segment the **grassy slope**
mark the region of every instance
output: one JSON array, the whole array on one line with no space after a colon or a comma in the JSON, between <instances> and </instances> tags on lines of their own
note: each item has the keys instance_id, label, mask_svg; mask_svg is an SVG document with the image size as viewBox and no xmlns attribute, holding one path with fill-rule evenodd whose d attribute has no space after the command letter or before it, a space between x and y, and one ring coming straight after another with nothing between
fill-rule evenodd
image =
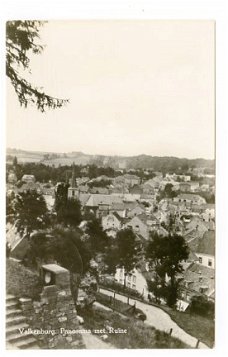
<instances>
[{"instance_id":1,"label":"grassy slope","mask_svg":"<svg viewBox=\"0 0 228 357\"><path fill-rule=\"evenodd\" d=\"M188 333L206 344L210 347L212 348L214 344L214 335L215 325L213 320L194 314L183 312L176 311L172 309L167 307L163 307L164 311L166 311L175 322Z\"/></svg>"},{"instance_id":2,"label":"grassy slope","mask_svg":"<svg viewBox=\"0 0 228 357\"><path fill-rule=\"evenodd\" d=\"M115 329L127 329L127 334L116 333L108 333L108 339L107 341L118 348L139 349L153 349L157 348L162 349L162 348L173 349L190 348L188 346L177 339L172 337L165 333L157 330L152 327L146 326L143 322L134 320L133 318L121 318L118 314L107 311L100 309L91 310L93 309L88 309L80 313L84 317L85 323L85 327L91 329L104 329L106 325L113 327Z\"/></svg>"},{"instance_id":3,"label":"grassy slope","mask_svg":"<svg viewBox=\"0 0 228 357\"><path fill-rule=\"evenodd\" d=\"M19 297L28 297L33 299L37 299L42 290L42 285L40 279L38 275L22 265L17 262L7 259L6 262L6 291L8 294L12 294Z\"/></svg>"}]
</instances>

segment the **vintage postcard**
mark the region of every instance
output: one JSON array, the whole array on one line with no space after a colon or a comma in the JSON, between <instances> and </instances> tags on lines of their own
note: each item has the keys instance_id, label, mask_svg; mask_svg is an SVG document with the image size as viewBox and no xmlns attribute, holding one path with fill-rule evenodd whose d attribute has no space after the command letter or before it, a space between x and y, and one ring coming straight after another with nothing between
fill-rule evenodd
<instances>
[{"instance_id":1,"label":"vintage postcard","mask_svg":"<svg viewBox=\"0 0 228 357\"><path fill-rule=\"evenodd\" d=\"M6 190L6 349L16 349L212 349L215 343L215 92L215 20L110 20L34 20L12 19L6 22L7 129Z\"/></svg>"}]
</instances>

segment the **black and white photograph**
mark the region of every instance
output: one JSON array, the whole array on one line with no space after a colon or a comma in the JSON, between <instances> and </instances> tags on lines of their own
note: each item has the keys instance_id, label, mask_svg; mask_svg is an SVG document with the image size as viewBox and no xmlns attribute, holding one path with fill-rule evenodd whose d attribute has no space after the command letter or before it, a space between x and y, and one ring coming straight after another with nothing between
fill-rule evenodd
<instances>
[{"instance_id":1,"label":"black and white photograph","mask_svg":"<svg viewBox=\"0 0 228 357\"><path fill-rule=\"evenodd\" d=\"M6 94L6 232L5 247L6 251L5 342L7 350L39 350L168 349L213 349L215 345L216 264L215 259L216 237L215 105L216 20L209 19L80 19L73 15L72 19L11 19L5 22Z\"/></svg>"}]
</instances>

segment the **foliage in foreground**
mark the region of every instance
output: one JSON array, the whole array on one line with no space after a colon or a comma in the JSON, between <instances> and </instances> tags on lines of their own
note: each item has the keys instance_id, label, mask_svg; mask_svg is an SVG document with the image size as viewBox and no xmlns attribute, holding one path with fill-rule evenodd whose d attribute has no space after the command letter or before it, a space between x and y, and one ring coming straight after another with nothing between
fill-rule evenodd
<instances>
[{"instance_id":1,"label":"foliage in foreground","mask_svg":"<svg viewBox=\"0 0 228 357\"><path fill-rule=\"evenodd\" d=\"M38 43L39 35L39 28L45 23L42 21L8 21L6 24L6 73L12 84L17 95L20 105L25 107L32 104L36 106L39 111L43 112L48 108L52 109L59 108L66 104L68 100L55 98L48 95L40 88L38 88L32 84L19 73L26 70L30 74L30 59L28 54L40 54L44 48Z\"/></svg>"},{"instance_id":2,"label":"foliage in foreground","mask_svg":"<svg viewBox=\"0 0 228 357\"><path fill-rule=\"evenodd\" d=\"M109 311L105 311L101 309L88 309L83 312L83 317L85 321L85 327L92 329L103 329L107 326L111 326L115 329L127 329L127 334L117 334L113 333L108 335L108 342L114 345L118 348L140 349L153 348L188 348L188 346L179 340L171 336L164 332L159 331L152 327L146 326L143 322L134 320L133 318L123 318L117 314Z\"/></svg>"},{"instance_id":3,"label":"foliage in foreground","mask_svg":"<svg viewBox=\"0 0 228 357\"><path fill-rule=\"evenodd\" d=\"M32 233L33 230L42 229L46 228L49 222L48 212L47 208L46 203L42 195L38 193L34 190L30 190L16 195L14 193L9 197L7 199L7 214L9 214L15 223L19 233L22 235L26 232L28 235Z\"/></svg>"},{"instance_id":4,"label":"foliage in foreground","mask_svg":"<svg viewBox=\"0 0 228 357\"><path fill-rule=\"evenodd\" d=\"M149 288L154 294L157 300L161 297L165 298L168 305L172 307L175 306L178 296L178 291L179 287L178 282L176 278L178 273L180 273L183 271L182 262L186 260L189 254L189 250L187 245L183 237L176 234L169 234L169 236L165 237L160 236L156 233L151 233L151 239L147 246L146 253L146 257L149 263L150 268L155 271L155 275L154 284L150 284Z\"/></svg>"}]
</instances>

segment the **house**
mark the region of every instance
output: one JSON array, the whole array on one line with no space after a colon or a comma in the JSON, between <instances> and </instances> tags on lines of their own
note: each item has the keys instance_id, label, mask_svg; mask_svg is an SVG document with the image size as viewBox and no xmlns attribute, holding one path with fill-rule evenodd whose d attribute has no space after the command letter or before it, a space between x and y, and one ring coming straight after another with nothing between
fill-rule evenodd
<instances>
[{"instance_id":1,"label":"house","mask_svg":"<svg viewBox=\"0 0 228 357\"><path fill-rule=\"evenodd\" d=\"M155 177L162 178L163 176L162 172L156 171L152 172L157 176Z\"/></svg>"},{"instance_id":2,"label":"house","mask_svg":"<svg viewBox=\"0 0 228 357\"><path fill-rule=\"evenodd\" d=\"M76 183L78 186L83 185L90 181L90 178L88 177L83 177L79 178L76 178Z\"/></svg>"},{"instance_id":3,"label":"house","mask_svg":"<svg viewBox=\"0 0 228 357\"><path fill-rule=\"evenodd\" d=\"M134 194L136 194L141 195L143 192L143 190L141 186L139 185L135 185L131 187L130 186L129 193Z\"/></svg>"},{"instance_id":4,"label":"house","mask_svg":"<svg viewBox=\"0 0 228 357\"><path fill-rule=\"evenodd\" d=\"M182 192L195 192L199 190L199 182L195 181L190 181L188 182L180 182L179 185L179 190Z\"/></svg>"},{"instance_id":5,"label":"house","mask_svg":"<svg viewBox=\"0 0 228 357\"><path fill-rule=\"evenodd\" d=\"M210 188L209 184L202 184L200 187L200 191L205 192L209 192L210 190Z\"/></svg>"},{"instance_id":6,"label":"house","mask_svg":"<svg viewBox=\"0 0 228 357\"><path fill-rule=\"evenodd\" d=\"M135 216L126 223L126 227L131 227L134 232L140 234L144 239L148 240L149 238L149 228L146 222L147 222L147 216L144 214L142 214L138 216Z\"/></svg>"},{"instance_id":7,"label":"house","mask_svg":"<svg viewBox=\"0 0 228 357\"><path fill-rule=\"evenodd\" d=\"M68 198L79 198L80 195L83 194L89 193L89 187L86 185L81 185L78 187L69 187L68 190Z\"/></svg>"},{"instance_id":8,"label":"house","mask_svg":"<svg viewBox=\"0 0 228 357\"><path fill-rule=\"evenodd\" d=\"M127 210L125 205L124 202L113 202L109 210L110 213L115 213L113 212L119 213L117 214L121 217L125 217L126 216L126 212Z\"/></svg>"},{"instance_id":9,"label":"house","mask_svg":"<svg viewBox=\"0 0 228 357\"><path fill-rule=\"evenodd\" d=\"M215 224L213 220L206 222L202 217L198 216L192 216L190 220L190 222L186 223L185 228L185 230L186 234L189 230L194 229L201 230L203 233L208 230L214 230L215 228Z\"/></svg>"},{"instance_id":10,"label":"house","mask_svg":"<svg viewBox=\"0 0 228 357\"><path fill-rule=\"evenodd\" d=\"M102 218L102 226L104 231L111 229L120 230L122 227L123 218L122 218L117 214L119 213L114 212L113 213L109 213L109 214L103 217Z\"/></svg>"},{"instance_id":11,"label":"house","mask_svg":"<svg viewBox=\"0 0 228 357\"><path fill-rule=\"evenodd\" d=\"M17 192L20 193L25 192L23 193L30 191L35 191L40 194L42 193L42 188L40 184L39 183L31 182L26 182L28 183L24 183L21 187L18 188Z\"/></svg>"},{"instance_id":12,"label":"house","mask_svg":"<svg viewBox=\"0 0 228 357\"><path fill-rule=\"evenodd\" d=\"M55 196L53 195L47 194L43 194L44 199L46 203L47 208L50 212L54 207L55 201Z\"/></svg>"},{"instance_id":13,"label":"house","mask_svg":"<svg viewBox=\"0 0 228 357\"><path fill-rule=\"evenodd\" d=\"M188 244L188 245L191 250L191 251L195 252L197 249L199 241L203 236L208 230L208 225L198 217L192 217L190 222L185 225L184 233L183 235Z\"/></svg>"},{"instance_id":14,"label":"house","mask_svg":"<svg viewBox=\"0 0 228 357\"><path fill-rule=\"evenodd\" d=\"M145 207L141 205L136 205L138 206L135 206L132 210L128 211L127 216L132 218L132 217L140 215L140 214L145 213Z\"/></svg>"},{"instance_id":15,"label":"house","mask_svg":"<svg viewBox=\"0 0 228 357\"><path fill-rule=\"evenodd\" d=\"M122 199L116 196L110 195L95 194L91 194L88 200L85 204L84 206L85 212L89 212L93 213L98 217L100 217L108 213L113 203L122 203Z\"/></svg>"},{"instance_id":16,"label":"house","mask_svg":"<svg viewBox=\"0 0 228 357\"><path fill-rule=\"evenodd\" d=\"M155 194L154 187L148 183L143 183L145 184L141 185L143 192L143 194L152 195L154 195Z\"/></svg>"},{"instance_id":17,"label":"house","mask_svg":"<svg viewBox=\"0 0 228 357\"><path fill-rule=\"evenodd\" d=\"M180 194L176 197L173 198L173 202L180 203L190 204L194 204L201 205L206 203L206 200L202 197L200 195L187 193L185 194Z\"/></svg>"},{"instance_id":18,"label":"house","mask_svg":"<svg viewBox=\"0 0 228 357\"><path fill-rule=\"evenodd\" d=\"M131 273L129 273L126 277L126 285L127 287L137 291L145 298L148 298L148 292L149 294L148 287L146 278L143 273L143 271L139 268L138 269L134 268ZM117 268L116 271L115 276L115 280L119 283L123 285L124 285L125 273L124 268Z\"/></svg>"},{"instance_id":19,"label":"house","mask_svg":"<svg viewBox=\"0 0 228 357\"><path fill-rule=\"evenodd\" d=\"M190 175L174 174L176 173L171 174L167 173L166 176L166 178L169 178L175 181L189 182L191 180L191 176Z\"/></svg>"},{"instance_id":20,"label":"house","mask_svg":"<svg viewBox=\"0 0 228 357\"><path fill-rule=\"evenodd\" d=\"M215 217L215 204L205 204L207 205L203 205L202 208L203 208L202 217L204 221L208 222L212 221Z\"/></svg>"},{"instance_id":21,"label":"house","mask_svg":"<svg viewBox=\"0 0 228 357\"><path fill-rule=\"evenodd\" d=\"M157 176L152 179L150 179L143 184L148 185L149 185L154 189L159 189L161 181L163 180L162 176Z\"/></svg>"},{"instance_id":22,"label":"house","mask_svg":"<svg viewBox=\"0 0 228 357\"><path fill-rule=\"evenodd\" d=\"M114 185L123 184L121 185L126 185L128 187L133 187L135 185L139 185L141 180L139 176L129 174L125 174L125 175L115 177L113 181Z\"/></svg>"},{"instance_id":23,"label":"house","mask_svg":"<svg viewBox=\"0 0 228 357\"><path fill-rule=\"evenodd\" d=\"M147 215L144 213L141 214L137 216L135 216L128 221L124 226L131 227L133 231L137 234L141 235L144 239L148 240L150 232L151 232L158 229L156 228L160 228L160 223L158 219L153 214Z\"/></svg>"},{"instance_id":24,"label":"house","mask_svg":"<svg viewBox=\"0 0 228 357\"><path fill-rule=\"evenodd\" d=\"M122 177L124 177L125 184L129 186L130 187L132 187L136 185L139 185L141 180L140 177L136 176L137 175L126 174Z\"/></svg>"},{"instance_id":25,"label":"house","mask_svg":"<svg viewBox=\"0 0 228 357\"><path fill-rule=\"evenodd\" d=\"M215 285L215 281L214 270L205 266L199 265L198 263L192 262L184 272L180 278L180 298L177 305L182 306L183 310L187 308L193 296L205 296L209 300L214 301ZM185 307L183 309L183 302Z\"/></svg>"},{"instance_id":26,"label":"house","mask_svg":"<svg viewBox=\"0 0 228 357\"><path fill-rule=\"evenodd\" d=\"M34 175L30 175L27 174L23 175L23 176L21 180L26 183L35 183L35 176Z\"/></svg>"},{"instance_id":27,"label":"house","mask_svg":"<svg viewBox=\"0 0 228 357\"><path fill-rule=\"evenodd\" d=\"M109 189L105 187L94 187L90 189L90 193L95 194L109 194Z\"/></svg>"},{"instance_id":28,"label":"house","mask_svg":"<svg viewBox=\"0 0 228 357\"><path fill-rule=\"evenodd\" d=\"M140 194L134 194L126 193L120 192L122 193L113 193L110 195L118 197L127 202L132 202L140 200Z\"/></svg>"},{"instance_id":29,"label":"house","mask_svg":"<svg viewBox=\"0 0 228 357\"><path fill-rule=\"evenodd\" d=\"M86 185L88 184L84 185L79 185L78 187L78 191L79 195L81 193L88 193L89 191L89 186Z\"/></svg>"},{"instance_id":30,"label":"house","mask_svg":"<svg viewBox=\"0 0 228 357\"><path fill-rule=\"evenodd\" d=\"M169 179L165 178L166 179L163 179L160 183L159 189L162 190L164 190L167 184L171 184L173 187L172 186L172 191L178 191L180 187L180 183L172 180L173 179Z\"/></svg>"},{"instance_id":31,"label":"house","mask_svg":"<svg viewBox=\"0 0 228 357\"><path fill-rule=\"evenodd\" d=\"M90 194L88 193L79 193L78 197L76 198L78 198L80 202L82 207L84 207L86 203L89 199L90 198Z\"/></svg>"},{"instance_id":32,"label":"house","mask_svg":"<svg viewBox=\"0 0 228 357\"><path fill-rule=\"evenodd\" d=\"M17 181L17 177L15 173L11 170L8 175L8 183L15 184Z\"/></svg>"},{"instance_id":33,"label":"house","mask_svg":"<svg viewBox=\"0 0 228 357\"><path fill-rule=\"evenodd\" d=\"M215 231L209 230L210 231L206 231L201 239L199 239L199 243L197 248L196 249L195 253L198 258L199 264L210 268L213 269L215 268Z\"/></svg>"},{"instance_id":34,"label":"house","mask_svg":"<svg viewBox=\"0 0 228 357\"><path fill-rule=\"evenodd\" d=\"M123 195L122 196L127 193L129 193L129 190L125 187L120 185L116 185L114 188L114 186L110 186L109 190L110 192L110 194L119 196Z\"/></svg>"},{"instance_id":35,"label":"house","mask_svg":"<svg viewBox=\"0 0 228 357\"><path fill-rule=\"evenodd\" d=\"M151 194L144 194L144 193L139 197L141 198L137 201L144 203L143 202L147 203L151 206L153 206L155 202L156 196Z\"/></svg>"},{"instance_id":36,"label":"house","mask_svg":"<svg viewBox=\"0 0 228 357\"><path fill-rule=\"evenodd\" d=\"M159 236L163 237L167 237L169 234L169 232L163 227L159 225L157 225L152 227L151 227L150 231L153 235L153 232L158 234Z\"/></svg>"},{"instance_id":37,"label":"house","mask_svg":"<svg viewBox=\"0 0 228 357\"><path fill-rule=\"evenodd\" d=\"M180 298L178 302L180 309L184 310L189 304L193 296L198 296L203 295L209 300L214 301L215 285L215 270L214 272L215 264L215 231L206 231L203 236L196 239L195 253L191 252L194 256L190 265L186 268L184 272L180 277L180 285L181 289Z\"/></svg>"}]
</instances>

